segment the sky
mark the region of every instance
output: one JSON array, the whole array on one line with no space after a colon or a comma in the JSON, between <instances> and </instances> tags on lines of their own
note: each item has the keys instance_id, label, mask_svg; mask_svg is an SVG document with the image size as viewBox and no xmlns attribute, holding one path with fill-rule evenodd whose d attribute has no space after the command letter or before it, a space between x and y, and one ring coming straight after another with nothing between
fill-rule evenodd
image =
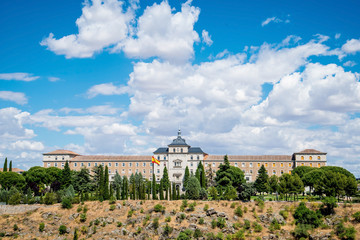
<instances>
[{"instance_id":1,"label":"sky","mask_svg":"<svg viewBox=\"0 0 360 240\"><path fill-rule=\"evenodd\" d=\"M360 21L358 11L360 5L359 1L259 1L211 1L93 0L84 1L70 0L6 0L0 2L0 162L7 157L15 167L25 169L42 164L42 154L57 149L71 150L80 154L133 155L152 155L153 150L168 145L181 127L182 135L191 146L200 147L208 154L264 155L273 154L288 155L309 148L327 153L328 164L344 167L360 178Z\"/></svg>"}]
</instances>

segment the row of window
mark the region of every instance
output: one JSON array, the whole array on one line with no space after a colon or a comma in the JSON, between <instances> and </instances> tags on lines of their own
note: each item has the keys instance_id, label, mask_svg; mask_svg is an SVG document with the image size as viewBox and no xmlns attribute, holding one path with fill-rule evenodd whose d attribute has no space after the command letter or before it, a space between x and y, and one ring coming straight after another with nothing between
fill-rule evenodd
<instances>
[{"instance_id":1,"label":"row of window","mask_svg":"<svg viewBox=\"0 0 360 240\"><path fill-rule=\"evenodd\" d=\"M190 157L190 160L194 160L195 158L192 154ZM161 160L161 156L159 154L157 157L158 160ZM200 160L200 156L198 154L196 157L197 160ZM163 160L167 160L167 157L165 156L163 156Z\"/></svg>"},{"instance_id":2,"label":"row of window","mask_svg":"<svg viewBox=\"0 0 360 240\"><path fill-rule=\"evenodd\" d=\"M261 165L265 165L263 166L267 167L270 165L267 163L263 164L261 163L257 163L257 167L261 167ZM241 167L246 167L246 163L242 162L244 163L241 163ZM235 168L236 167L239 167L239 164L238 163L234 163ZM247 167L253 167L253 163L249 163L249 166ZM212 163L212 167L216 167L216 163ZM272 167L276 167L276 163L272 163ZM280 167L284 167L284 163L280 163ZM209 163L205 163L205 167L208 167L209 165ZM291 167L292 167L292 163L288 163L288 166Z\"/></svg>"},{"instance_id":3,"label":"row of window","mask_svg":"<svg viewBox=\"0 0 360 240\"><path fill-rule=\"evenodd\" d=\"M319 156L317 156L317 160L321 160L321 157ZM310 155L309 160L313 160L313 157L311 156ZM304 160L304 156L301 156L301 160Z\"/></svg>"}]
</instances>

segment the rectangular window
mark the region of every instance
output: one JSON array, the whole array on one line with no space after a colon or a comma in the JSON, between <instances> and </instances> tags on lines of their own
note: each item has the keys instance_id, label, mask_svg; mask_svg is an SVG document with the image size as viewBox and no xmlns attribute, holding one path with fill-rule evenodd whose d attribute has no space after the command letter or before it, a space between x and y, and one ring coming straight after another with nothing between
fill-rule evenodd
<instances>
[{"instance_id":1,"label":"rectangular window","mask_svg":"<svg viewBox=\"0 0 360 240\"><path fill-rule=\"evenodd\" d=\"M88 163L88 167L91 167L91 163Z\"/></svg>"},{"instance_id":2,"label":"rectangular window","mask_svg":"<svg viewBox=\"0 0 360 240\"><path fill-rule=\"evenodd\" d=\"M159 174L160 173L160 169L157 169L157 173Z\"/></svg>"},{"instance_id":3,"label":"rectangular window","mask_svg":"<svg viewBox=\"0 0 360 240\"><path fill-rule=\"evenodd\" d=\"M118 167L118 163L115 163L115 167Z\"/></svg>"},{"instance_id":4,"label":"rectangular window","mask_svg":"<svg viewBox=\"0 0 360 240\"><path fill-rule=\"evenodd\" d=\"M166 156L164 156L164 160L166 160Z\"/></svg>"},{"instance_id":5,"label":"rectangular window","mask_svg":"<svg viewBox=\"0 0 360 240\"><path fill-rule=\"evenodd\" d=\"M208 163L205 163L205 167L208 167Z\"/></svg>"},{"instance_id":6,"label":"rectangular window","mask_svg":"<svg viewBox=\"0 0 360 240\"><path fill-rule=\"evenodd\" d=\"M273 169L273 175L277 174L276 173L275 169L274 171Z\"/></svg>"},{"instance_id":7,"label":"rectangular window","mask_svg":"<svg viewBox=\"0 0 360 240\"><path fill-rule=\"evenodd\" d=\"M146 172L146 170L144 168L143 171L144 175Z\"/></svg>"},{"instance_id":8,"label":"rectangular window","mask_svg":"<svg viewBox=\"0 0 360 240\"><path fill-rule=\"evenodd\" d=\"M55 163L55 167L57 167L57 163Z\"/></svg>"},{"instance_id":9,"label":"rectangular window","mask_svg":"<svg viewBox=\"0 0 360 240\"><path fill-rule=\"evenodd\" d=\"M111 170L107 171L110 173L108 174L111 174Z\"/></svg>"},{"instance_id":10,"label":"rectangular window","mask_svg":"<svg viewBox=\"0 0 360 240\"><path fill-rule=\"evenodd\" d=\"M131 171L133 170L129 169L129 173L133 172Z\"/></svg>"},{"instance_id":11,"label":"rectangular window","mask_svg":"<svg viewBox=\"0 0 360 240\"><path fill-rule=\"evenodd\" d=\"M108 166L111 167L111 163L108 163Z\"/></svg>"},{"instance_id":12,"label":"rectangular window","mask_svg":"<svg viewBox=\"0 0 360 240\"><path fill-rule=\"evenodd\" d=\"M98 163L94 163L94 166L97 167L98 165Z\"/></svg>"},{"instance_id":13,"label":"rectangular window","mask_svg":"<svg viewBox=\"0 0 360 240\"><path fill-rule=\"evenodd\" d=\"M132 163L129 163L129 167L132 167Z\"/></svg>"},{"instance_id":14,"label":"rectangular window","mask_svg":"<svg viewBox=\"0 0 360 240\"><path fill-rule=\"evenodd\" d=\"M258 163L258 167L260 167L260 163Z\"/></svg>"},{"instance_id":15,"label":"rectangular window","mask_svg":"<svg viewBox=\"0 0 360 240\"><path fill-rule=\"evenodd\" d=\"M319 168L321 166L319 162L318 165Z\"/></svg>"},{"instance_id":16,"label":"rectangular window","mask_svg":"<svg viewBox=\"0 0 360 240\"><path fill-rule=\"evenodd\" d=\"M289 163L288 166L291 167L291 163Z\"/></svg>"},{"instance_id":17,"label":"rectangular window","mask_svg":"<svg viewBox=\"0 0 360 240\"><path fill-rule=\"evenodd\" d=\"M253 167L253 164L251 163L249 163L249 167Z\"/></svg>"},{"instance_id":18,"label":"rectangular window","mask_svg":"<svg viewBox=\"0 0 360 240\"><path fill-rule=\"evenodd\" d=\"M281 167L283 167L283 163L281 163Z\"/></svg>"},{"instance_id":19,"label":"rectangular window","mask_svg":"<svg viewBox=\"0 0 360 240\"><path fill-rule=\"evenodd\" d=\"M310 163L310 167L312 167L312 163Z\"/></svg>"},{"instance_id":20,"label":"rectangular window","mask_svg":"<svg viewBox=\"0 0 360 240\"><path fill-rule=\"evenodd\" d=\"M143 163L143 167L146 167L146 163Z\"/></svg>"},{"instance_id":21,"label":"rectangular window","mask_svg":"<svg viewBox=\"0 0 360 240\"><path fill-rule=\"evenodd\" d=\"M235 163L235 167L238 167L238 163Z\"/></svg>"},{"instance_id":22,"label":"rectangular window","mask_svg":"<svg viewBox=\"0 0 360 240\"><path fill-rule=\"evenodd\" d=\"M154 173L153 172L152 170L153 169L149 170L150 174Z\"/></svg>"},{"instance_id":23,"label":"rectangular window","mask_svg":"<svg viewBox=\"0 0 360 240\"><path fill-rule=\"evenodd\" d=\"M242 167L245 167L245 163L242 163Z\"/></svg>"},{"instance_id":24,"label":"rectangular window","mask_svg":"<svg viewBox=\"0 0 360 240\"><path fill-rule=\"evenodd\" d=\"M275 163L273 163L272 166L275 167Z\"/></svg>"},{"instance_id":25,"label":"rectangular window","mask_svg":"<svg viewBox=\"0 0 360 240\"><path fill-rule=\"evenodd\" d=\"M265 167L268 167L268 163L265 163Z\"/></svg>"},{"instance_id":26,"label":"rectangular window","mask_svg":"<svg viewBox=\"0 0 360 240\"><path fill-rule=\"evenodd\" d=\"M190 159L193 160L193 156L191 154Z\"/></svg>"},{"instance_id":27,"label":"rectangular window","mask_svg":"<svg viewBox=\"0 0 360 240\"><path fill-rule=\"evenodd\" d=\"M136 167L139 167L139 163L136 163Z\"/></svg>"},{"instance_id":28,"label":"rectangular window","mask_svg":"<svg viewBox=\"0 0 360 240\"><path fill-rule=\"evenodd\" d=\"M193 163L191 162L190 166L193 167Z\"/></svg>"},{"instance_id":29,"label":"rectangular window","mask_svg":"<svg viewBox=\"0 0 360 240\"><path fill-rule=\"evenodd\" d=\"M285 173L283 172L285 171L281 170L281 174Z\"/></svg>"},{"instance_id":30,"label":"rectangular window","mask_svg":"<svg viewBox=\"0 0 360 240\"><path fill-rule=\"evenodd\" d=\"M85 166L84 165L84 163L81 163L81 167Z\"/></svg>"},{"instance_id":31,"label":"rectangular window","mask_svg":"<svg viewBox=\"0 0 360 240\"><path fill-rule=\"evenodd\" d=\"M253 170L248 171L252 174L253 172Z\"/></svg>"},{"instance_id":32,"label":"rectangular window","mask_svg":"<svg viewBox=\"0 0 360 240\"><path fill-rule=\"evenodd\" d=\"M291 172L293 171L289 170L289 174L291 174Z\"/></svg>"},{"instance_id":33,"label":"rectangular window","mask_svg":"<svg viewBox=\"0 0 360 240\"><path fill-rule=\"evenodd\" d=\"M139 172L137 168L136 171L137 174Z\"/></svg>"},{"instance_id":34,"label":"rectangular window","mask_svg":"<svg viewBox=\"0 0 360 240\"><path fill-rule=\"evenodd\" d=\"M61 166L64 167L64 163L61 163Z\"/></svg>"},{"instance_id":35,"label":"rectangular window","mask_svg":"<svg viewBox=\"0 0 360 240\"><path fill-rule=\"evenodd\" d=\"M55 157L55 160L57 160L57 157Z\"/></svg>"},{"instance_id":36,"label":"rectangular window","mask_svg":"<svg viewBox=\"0 0 360 240\"><path fill-rule=\"evenodd\" d=\"M106 164L102 163L100 164L103 166Z\"/></svg>"},{"instance_id":37,"label":"rectangular window","mask_svg":"<svg viewBox=\"0 0 360 240\"><path fill-rule=\"evenodd\" d=\"M216 167L216 164L214 163L211 165L214 167Z\"/></svg>"},{"instance_id":38,"label":"rectangular window","mask_svg":"<svg viewBox=\"0 0 360 240\"><path fill-rule=\"evenodd\" d=\"M125 163L122 163L122 167L125 167Z\"/></svg>"},{"instance_id":39,"label":"rectangular window","mask_svg":"<svg viewBox=\"0 0 360 240\"><path fill-rule=\"evenodd\" d=\"M198 154L197 156L197 160L201 159L200 158Z\"/></svg>"},{"instance_id":40,"label":"rectangular window","mask_svg":"<svg viewBox=\"0 0 360 240\"><path fill-rule=\"evenodd\" d=\"M50 167L50 163L47 163L47 166Z\"/></svg>"},{"instance_id":41,"label":"rectangular window","mask_svg":"<svg viewBox=\"0 0 360 240\"><path fill-rule=\"evenodd\" d=\"M125 169L122 169L122 173L125 173Z\"/></svg>"}]
</instances>

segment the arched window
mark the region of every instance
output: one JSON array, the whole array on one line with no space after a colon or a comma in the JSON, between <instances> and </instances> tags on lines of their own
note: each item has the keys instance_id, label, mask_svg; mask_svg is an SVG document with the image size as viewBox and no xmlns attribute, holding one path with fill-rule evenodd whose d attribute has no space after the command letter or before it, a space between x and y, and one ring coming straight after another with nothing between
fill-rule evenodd
<instances>
[{"instance_id":1,"label":"arched window","mask_svg":"<svg viewBox=\"0 0 360 240\"><path fill-rule=\"evenodd\" d=\"M320 156L318 156L317 159L320 160L321 160Z\"/></svg>"},{"instance_id":2,"label":"arched window","mask_svg":"<svg viewBox=\"0 0 360 240\"><path fill-rule=\"evenodd\" d=\"M304 156L301 156L301 160L304 160Z\"/></svg>"},{"instance_id":3,"label":"arched window","mask_svg":"<svg viewBox=\"0 0 360 240\"><path fill-rule=\"evenodd\" d=\"M309 160L312 160L312 156L311 157L310 155Z\"/></svg>"},{"instance_id":4,"label":"arched window","mask_svg":"<svg viewBox=\"0 0 360 240\"><path fill-rule=\"evenodd\" d=\"M181 148L181 153L183 153L183 148Z\"/></svg>"}]
</instances>

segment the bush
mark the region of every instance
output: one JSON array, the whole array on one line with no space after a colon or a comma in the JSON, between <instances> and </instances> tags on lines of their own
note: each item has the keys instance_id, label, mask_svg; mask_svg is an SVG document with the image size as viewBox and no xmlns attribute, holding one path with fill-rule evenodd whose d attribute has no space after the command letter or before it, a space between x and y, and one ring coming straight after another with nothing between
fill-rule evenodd
<instances>
[{"instance_id":1,"label":"bush","mask_svg":"<svg viewBox=\"0 0 360 240\"><path fill-rule=\"evenodd\" d=\"M200 229L195 229L193 236L195 239L202 237L203 235Z\"/></svg>"},{"instance_id":2,"label":"bush","mask_svg":"<svg viewBox=\"0 0 360 240\"><path fill-rule=\"evenodd\" d=\"M129 210L128 213L127 217L130 218L131 218L134 212L132 211L134 210Z\"/></svg>"},{"instance_id":3,"label":"bush","mask_svg":"<svg viewBox=\"0 0 360 240\"><path fill-rule=\"evenodd\" d=\"M244 227L243 225L244 229L246 229L247 230L251 228L251 224L249 220L245 219L244 222Z\"/></svg>"},{"instance_id":4,"label":"bush","mask_svg":"<svg viewBox=\"0 0 360 240\"><path fill-rule=\"evenodd\" d=\"M273 232L277 230L280 230L281 228L281 226L275 218L271 223L269 227L269 229L272 233Z\"/></svg>"},{"instance_id":5,"label":"bush","mask_svg":"<svg viewBox=\"0 0 360 240\"><path fill-rule=\"evenodd\" d=\"M171 217L169 216L165 218L165 222L170 222L171 221Z\"/></svg>"},{"instance_id":6,"label":"bush","mask_svg":"<svg viewBox=\"0 0 360 240\"><path fill-rule=\"evenodd\" d=\"M13 230L16 231L20 230L19 229L18 225L16 224L13 225Z\"/></svg>"},{"instance_id":7,"label":"bush","mask_svg":"<svg viewBox=\"0 0 360 240\"><path fill-rule=\"evenodd\" d=\"M304 224L300 224L296 226L294 230L293 235L295 238L296 239L300 239L304 238L304 239L308 238L310 234L309 233L308 231L312 229L311 225Z\"/></svg>"},{"instance_id":8,"label":"bush","mask_svg":"<svg viewBox=\"0 0 360 240\"><path fill-rule=\"evenodd\" d=\"M336 198L334 197L325 197L322 201L322 205L320 206L320 210L321 212L324 216L334 214L335 212L334 208L335 209L338 206L336 202Z\"/></svg>"},{"instance_id":9,"label":"bush","mask_svg":"<svg viewBox=\"0 0 360 240\"><path fill-rule=\"evenodd\" d=\"M83 210L81 205L79 205L77 209L77 211L78 213L82 211Z\"/></svg>"},{"instance_id":10,"label":"bush","mask_svg":"<svg viewBox=\"0 0 360 240\"><path fill-rule=\"evenodd\" d=\"M200 218L199 220L199 224L202 224L200 225L204 224L204 218Z\"/></svg>"},{"instance_id":11,"label":"bush","mask_svg":"<svg viewBox=\"0 0 360 240\"><path fill-rule=\"evenodd\" d=\"M85 235L86 233L87 235L88 229L86 226L82 226L80 232L81 230L81 233Z\"/></svg>"},{"instance_id":12,"label":"bush","mask_svg":"<svg viewBox=\"0 0 360 240\"><path fill-rule=\"evenodd\" d=\"M87 205L84 205L83 212L83 213L87 213L88 209Z\"/></svg>"},{"instance_id":13,"label":"bush","mask_svg":"<svg viewBox=\"0 0 360 240\"><path fill-rule=\"evenodd\" d=\"M220 229L221 229L225 227L226 223L226 222L225 218L219 217L218 216L217 225Z\"/></svg>"},{"instance_id":14,"label":"bush","mask_svg":"<svg viewBox=\"0 0 360 240\"><path fill-rule=\"evenodd\" d=\"M67 231L67 229L65 225L61 225L59 228L59 234L62 235L66 233Z\"/></svg>"},{"instance_id":15,"label":"bush","mask_svg":"<svg viewBox=\"0 0 360 240\"><path fill-rule=\"evenodd\" d=\"M262 230L262 226L256 222L253 222L253 228L255 232L261 232Z\"/></svg>"},{"instance_id":16,"label":"bush","mask_svg":"<svg viewBox=\"0 0 360 240\"><path fill-rule=\"evenodd\" d=\"M50 192L46 193L44 198L43 200L46 205L52 205L56 203L57 201L57 194L55 193Z\"/></svg>"},{"instance_id":17,"label":"bush","mask_svg":"<svg viewBox=\"0 0 360 240\"><path fill-rule=\"evenodd\" d=\"M160 204L156 204L158 205L155 205L154 210L156 212L163 212L165 209L165 207Z\"/></svg>"},{"instance_id":18,"label":"bush","mask_svg":"<svg viewBox=\"0 0 360 240\"><path fill-rule=\"evenodd\" d=\"M339 234L339 238L343 240L355 240L356 235L356 231L354 227L353 226L349 226L351 227L345 228L343 233Z\"/></svg>"},{"instance_id":19,"label":"bush","mask_svg":"<svg viewBox=\"0 0 360 240\"><path fill-rule=\"evenodd\" d=\"M317 212L311 210L307 208L304 202L301 202L297 208L296 209L294 214L294 218L296 222L296 224L301 224L310 225L315 228L321 225L321 214Z\"/></svg>"},{"instance_id":20,"label":"bush","mask_svg":"<svg viewBox=\"0 0 360 240\"><path fill-rule=\"evenodd\" d=\"M80 214L80 222L85 222L87 218L87 217L85 213L81 213L83 214Z\"/></svg>"},{"instance_id":21,"label":"bush","mask_svg":"<svg viewBox=\"0 0 360 240\"><path fill-rule=\"evenodd\" d=\"M206 234L206 239L209 240L216 240L216 235L215 237L214 233L211 232Z\"/></svg>"},{"instance_id":22,"label":"bush","mask_svg":"<svg viewBox=\"0 0 360 240\"><path fill-rule=\"evenodd\" d=\"M215 229L217 225L217 223L215 219L213 219L211 223L212 230L213 229Z\"/></svg>"},{"instance_id":23,"label":"bush","mask_svg":"<svg viewBox=\"0 0 360 240\"><path fill-rule=\"evenodd\" d=\"M207 200L208 199L208 195L207 191L203 188L201 188L199 194L199 198L202 200Z\"/></svg>"},{"instance_id":24,"label":"bush","mask_svg":"<svg viewBox=\"0 0 360 240\"><path fill-rule=\"evenodd\" d=\"M62 204L62 208L67 209L71 209L72 207L72 203L71 198L67 197L65 197L62 201L61 206Z\"/></svg>"},{"instance_id":25,"label":"bush","mask_svg":"<svg viewBox=\"0 0 360 240\"><path fill-rule=\"evenodd\" d=\"M235 234L229 235L227 237L227 239L236 240L245 240L244 231L245 230L241 230L237 231Z\"/></svg>"},{"instance_id":26,"label":"bush","mask_svg":"<svg viewBox=\"0 0 360 240\"><path fill-rule=\"evenodd\" d=\"M188 235L183 232L180 232L180 233L177 238L177 240L190 240L191 239Z\"/></svg>"},{"instance_id":27,"label":"bush","mask_svg":"<svg viewBox=\"0 0 360 240\"><path fill-rule=\"evenodd\" d=\"M230 208L235 208L236 207L236 203L234 201L230 206Z\"/></svg>"},{"instance_id":28,"label":"bush","mask_svg":"<svg viewBox=\"0 0 360 240\"><path fill-rule=\"evenodd\" d=\"M360 211L359 211L355 213L351 216L355 219L353 220L359 223L360 223Z\"/></svg>"},{"instance_id":29,"label":"bush","mask_svg":"<svg viewBox=\"0 0 360 240\"><path fill-rule=\"evenodd\" d=\"M109 202L109 204L115 204L116 200L117 199L113 196L111 196Z\"/></svg>"},{"instance_id":30,"label":"bush","mask_svg":"<svg viewBox=\"0 0 360 240\"><path fill-rule=\"evenodd\" d=\"M187 210L191 211L194 211L195 209L196 202L195 204L195 202L189 205L189 209Z\"/></svg>"},{"instance_id":31,"label":"bush","mask_svg":"<svg viewBox=\"0 0 360 240\"><path fill-rule=\"evenodd\" d=\"M154 229L158 229L159 225L159 218L154 218L153 221L152 225Z\"/></svg>"},{"instance_id":32,"label":"bush","mask_svg":"<svg viewBox=\"0 0 360 240\"><path fill-rule=\"evenodd\" d=\"M109 206L111 207L110 208L109 207L110 211L114 211L116 207L114 204Z\"/></svg>"},{"instance_id":33,"label":"bush","mask_svg":"<svg viewBox=\"0 0 360 240\"><path fill-rule=\"evenodd\" d=\"M78 233L78 229L76 228L75 227L73 240L78 240L79 236Z\"/></svg>"},{"instance_id":34,"label":"bush","mask_svg":"<svg viewBox=\"0 0 360 240\"><path fill-rule=\"evenodd\" d=\"M203 209L205 211L207 211L209 209L209 205L207 204L206 203Z\"/></svg>"},{"instance_id":35,"label":"bush","mask_svg":"<svg viewBox=\"0 0 360 240\"><path fill-rule=\"evenodd\" d=\"M172 226L171 228L168 224L166 224L163 229L164 230L163 233L166 237L167 236L171 234L173 230Z\"/></svg>"},{"instance_id":36,"label":"bush","mask_svg":"<svg viewBox=\"0 0 360 240\"><path fill-rule=\"evenodd\" d=\"M241 217L243 216L243 212L241 208L241 206L238 206L235 210L234 212L236 216Z\"/></svg>"},{"instance_id":37,"label":"bush","mask_svg":"<svg viewBox=\"0 0 360 240\"><path fill-rule=\"evenodd\" d=\"M183 213L180 214L180 219L183 220L186 218L186 215Z\"/></svg>"},{"instance_id":38,"label":"bush","mask_svg":"<svg viewBox=\"0 0 360 240\"><path fill-rule=\"evenodd\" d=\"M288 218L289 214L286 210L282 210L278 213L286 220Z\"/></svg>"},{"instance_id":39,"label":"bush","mask_svg":"<svg viewBox=\"0 0 360 240\"><path fill-rule=\"evenodd\" d=\"M42 221L39 225L39 231L42 232L43 232L45 228L45 225Z\"/></svg>"},{"instance_id":40,"label":"bush","mask_svg":"<svg viewBox=\"0 0 360 240\"><path fill-rule=\"evenodd\" d=\"M16 192L16 193L10 195L10 197L8 201L8 204L12 205L16 205L21 203L22 199L22 194L20 192Z\"/></svg>"},{"instance_id":41,"label":"bush","mask_svg":"<svg viewBox=\"0 0 360 240\"><path fill-rule=\"evenodd\" d=\"M122 227L122 222L117 222L117 227Z\"/></svg>"}]
</instances>

